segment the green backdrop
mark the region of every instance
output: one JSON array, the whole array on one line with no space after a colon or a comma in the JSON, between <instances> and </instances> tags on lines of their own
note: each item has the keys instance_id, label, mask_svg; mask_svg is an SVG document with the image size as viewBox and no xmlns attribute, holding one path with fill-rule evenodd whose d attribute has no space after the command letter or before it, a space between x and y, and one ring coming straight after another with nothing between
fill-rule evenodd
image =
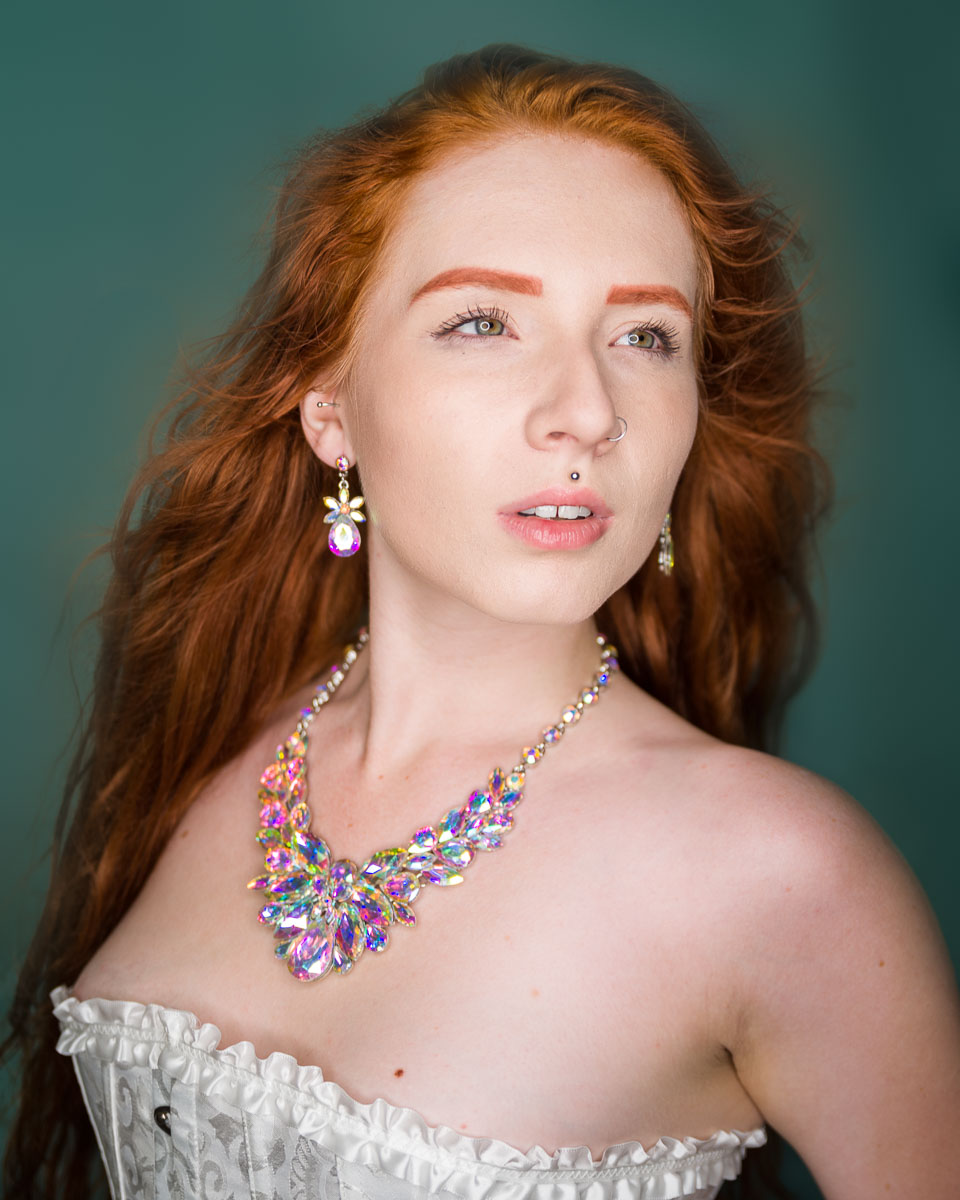
<instances>
[{"instance_id":1,"label":"green backdrop","mask_svg":"<svg viewBox=\"0 0 960 1200\"><path fill-rule=\"evenodd\" d=\"M6 583L2 593L7 679L3 724L9 773L2 805L11 857L2 917L4 1009L45 884L45 852L65 767L62 753L77 712L69 659L71 632L96 603L103 572L91 570L62 610L70 575L112 524L142 446L143 426L161 401L181 349L221 330L260 260L253 238L267 213L280 162L314 128L341 124L413 84L426 63L493 41L519 41L545 50L627 64L670 86L698 112L745 175L764 179L799 218L817 261L810 329L831 368L832 403L821 422L822 442L835 468L839 502L822 540L824 643L817 672L792 708L784 755L840 783L874 814L904 852L932 899L955 958L960 950L960 906L954 884L958 823L953 761L957 656L954 462L958 438L954 351L958 312L953 70L957 48L955 19L929 5L675 1L654 7L621 0L398 4L369 0L354 7L301 0L69 4L63 1L8 10L4 23L6 268L4 404ZM73 652L76 687L86 692L93 641L81 635Z\"/></svg>"}]
</instances>

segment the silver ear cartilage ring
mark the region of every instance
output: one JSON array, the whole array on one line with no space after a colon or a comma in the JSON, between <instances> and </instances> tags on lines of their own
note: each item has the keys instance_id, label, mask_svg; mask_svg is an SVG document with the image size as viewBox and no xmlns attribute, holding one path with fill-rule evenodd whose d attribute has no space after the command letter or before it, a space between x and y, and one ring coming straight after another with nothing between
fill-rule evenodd
<instances>
[{"instance_id":1,"label":"silver ear cartilage ring","mask_svg":"<svg viewBox=\"0 0 960 1200\"><path fill-rule=\"evenodd\" d=\"M617 416L618 422L622 422L623 428L621 432L615 437L609 437L605 439L614 442L621 440L627 430L627 423L622 416Z\"/></svg>"},{"instance_id":2,"label":"silver ear cartilage ring","mask_svg":"<svg viewBox=\"0 0 960 1200\"><path fill-rule=\"evenodd\" d=\"M339 406L338 402L329 402L317 401L317 407L332 406Z\"/></svg>"}]
</instances>

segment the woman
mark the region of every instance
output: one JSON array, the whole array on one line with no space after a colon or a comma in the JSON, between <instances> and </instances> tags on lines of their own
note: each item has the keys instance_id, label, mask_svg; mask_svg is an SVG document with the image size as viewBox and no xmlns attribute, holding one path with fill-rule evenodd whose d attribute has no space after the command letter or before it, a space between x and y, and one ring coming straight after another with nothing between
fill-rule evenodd
<instances>
[{"instance_id":1,"label":"woman","mask_svg":"<svg viewBox=\"0 0 960 1200\"><path fill-rule=\"evenodd\" d=\"M80 801L57 854L50 897L12 1009L13 1037L25 1052L25 1089L5 1168L8 1195L85 1196L96 1130L115 1196L713 1196L776 1128L798 1148L829 1198L948 1194L947 1122L960 1097L959 1006L937 926L911 873L863 810L834 784L770 755L780 710L808 667L813 617L804 577L813 523L826 504L829 477L807 438L812 386L779 214L739 185L707 137L679 103L635 73L497 46L441 64L387 110L306 148L280 199L273 253L232 332L198 378L160 453L145 467L119 520L91 722L69 785Z\"/></svg>"}]
</instances>

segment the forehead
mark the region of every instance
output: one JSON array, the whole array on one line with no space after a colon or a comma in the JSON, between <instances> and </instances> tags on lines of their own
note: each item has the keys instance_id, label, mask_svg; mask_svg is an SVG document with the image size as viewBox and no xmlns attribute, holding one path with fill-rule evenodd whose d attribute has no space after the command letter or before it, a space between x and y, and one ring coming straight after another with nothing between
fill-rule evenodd
<instances>
[{"instance_id":1,"label":"forehead","mask_svg":"<svg viewBox=\"0 0 960 1200\"><path fill-rule=\"evenodd\" d=\"M543 277L544 294L573 285L591 295L614 284L672 284L694 304L697 276L694 240L680 202L668 180L650 163L627 149L567 134L530 133L452 152L414 180L388 237L381 262L381 276L407 290L396 299L404 304L417 284L445 268L462 265L495 267Z\"/></svg>"}]
</instances>

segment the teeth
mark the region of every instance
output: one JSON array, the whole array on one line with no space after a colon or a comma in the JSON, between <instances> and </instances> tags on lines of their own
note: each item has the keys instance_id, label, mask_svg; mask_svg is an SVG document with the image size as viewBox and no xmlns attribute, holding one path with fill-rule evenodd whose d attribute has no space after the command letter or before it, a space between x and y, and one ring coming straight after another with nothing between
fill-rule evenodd
<instances>
[{"instance_id":1,"label":"teeth","mask_svg":"<svg viewBox=\"0 0 960 1200\"><path fill-rule=\"evenodd\" d=\"M520 515L536 516L543 519L561 519L570 520L592 516L592 512L587 506L580 506L562 505L558 506L550 505L541 505L521 511Z\"/></svg>"}]
</instances>

